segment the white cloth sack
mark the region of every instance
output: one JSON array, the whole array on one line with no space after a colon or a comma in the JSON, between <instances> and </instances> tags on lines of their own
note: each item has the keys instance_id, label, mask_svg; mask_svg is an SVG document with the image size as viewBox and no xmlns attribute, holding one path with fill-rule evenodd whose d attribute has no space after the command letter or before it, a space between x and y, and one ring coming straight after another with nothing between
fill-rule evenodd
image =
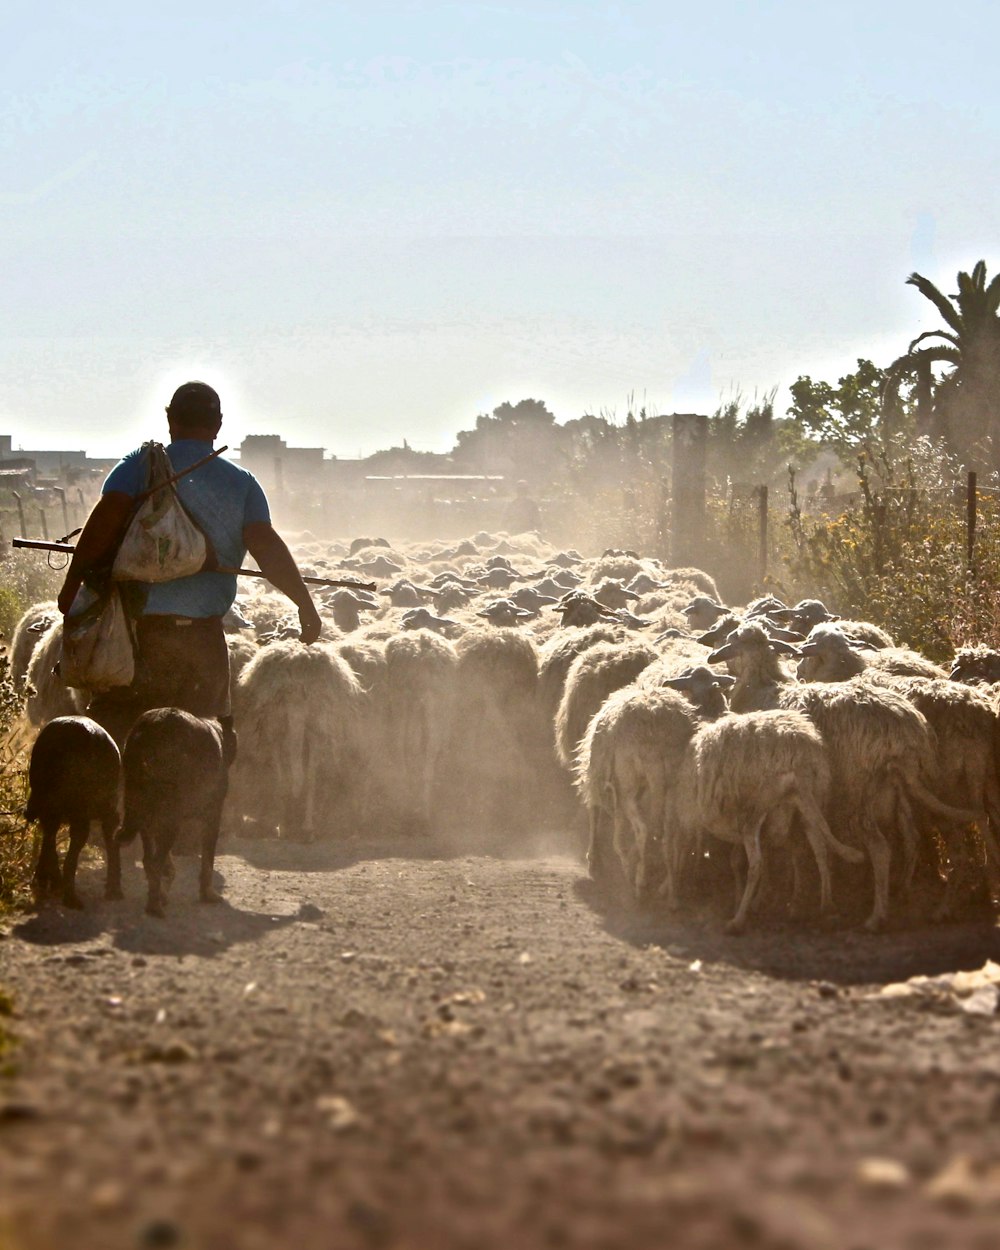
<instances>
[{"instance_id":1,"label":"white cloth sack","mask_svg":"<svg viewBox=\"0 0 1000 1250\"><path fill-rule=\"evenodd\" d=\"M163 485L174 473L163 444L147 443L145 447L150 460L148 488L159 487L140 504L131 519L113 564L112 578L118 581L165 582L197 573L205 567L208 551L205 536L188 514L178 498L173 484Z\"/></svg>"},{"instance_id":2,"label":"white cloth sack","mask_svg":"<svg viewBox=\"0 0 1000 1250\"><path fill-rule=\"evenodd\" d=\"M95 692L131 685L135 671L135 659L131 626L123 605L119 589L113 585L106 597L97 598L81 611L66 616L63 623L61 656L59 668L60 675L67 686Z\"/></svg>"}]
</instances>

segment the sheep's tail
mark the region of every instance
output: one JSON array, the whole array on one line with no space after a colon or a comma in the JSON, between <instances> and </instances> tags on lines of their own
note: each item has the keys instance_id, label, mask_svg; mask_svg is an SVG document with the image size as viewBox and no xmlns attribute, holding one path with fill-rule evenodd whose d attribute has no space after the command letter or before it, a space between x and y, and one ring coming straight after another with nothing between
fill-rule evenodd
<instances>
[{"instance_id":1,"label":"sheep's tail","mask_svg":"<svg viewBox=\"0 0 1000 1250\"><path fill-rule=\"evenodd\" d=\"M811 824L820 834L829 849L840 858L851 863L861 863L865 857L863 852L840 841L833 833L825 816L811 791L805 787L795 783L792 797L804 819Z\"/></svg>"},{"instance_id":2,"label":"sheep's tail","mask_svg":"<svg viewBox=\"0 0 1000 1250\"><path fill-rule=\"evenodd\" d=\"M979 823L982 818L982 813L974 810L958 808L945 803L932 793L920 778L903 769L898 763L892 763L889 767L897 782L902 785L909 797L918 802L929 811L943 819L960 824Z\"/></svg>"}]
</instances>

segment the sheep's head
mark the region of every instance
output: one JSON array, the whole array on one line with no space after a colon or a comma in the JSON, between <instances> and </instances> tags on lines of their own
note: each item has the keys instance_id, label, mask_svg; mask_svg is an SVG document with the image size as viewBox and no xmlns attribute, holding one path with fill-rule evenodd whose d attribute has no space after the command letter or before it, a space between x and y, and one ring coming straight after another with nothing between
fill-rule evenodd
<instances>
[{"instance_id":1,"label":"sheep's head","mask_svg":"<svg viewBox=\"0 0 1000 1250\"><path fill-rule=\"evenodd\" d=\"M714 719L724 714L728 710L727 692L735 683L735 678L727 674L720 674L705 666L696 666L675 677L663 680L660 685L681 691L704 719Z\"/></svg>"},{"instance_id":2,"label":"sheep's head","mask_svg":"<svg viewBox=\"0 0 1000 1250\"><path fill-rule=\"evenodd\" d=\"M726 616L728 609L707 596L699 595L690 601L681 611L687 618L692 629L701 631L710 630L719 621L720 617Z\"/></svg>"},{"instance_id":3,"label":"sheep's head","mask_svg":"<svg viewBox=\"0 0 1000 1250\"><path fill-rule=\"evenodd\" d=\"M625 587L620 579L605 578L595 590L593 596L598 602L611 609L620 609L627 608L630 601L634 601L641 597L638 593Z\"/></svg>"},{"instance_id":4,"label":"sheep's head","mask_svg":"<svg viewBox=\"0 0 1000 1250\"><path fill-rule=\"evenodd\" d=\"M745 622L728 636L725 642L707 656L708 664L725 663L730 673L738 678L756 670L767 672L773 669L777 662L777 657L784 655L798 657L799 653L796 647L780 639L772 638L762 624L755 622Z\"/></svg>"},{"instance_id":5,"label":"sheep's head","mask_svg":"<svg viewBox=\"0 0 1000 1250\"><path fill-rule=\"evenodd\" d=\"M575 591L565 595L552 609L562 615L562 624L566 626L591 626L601 619L617 620L615 613L590 596L580 591Z\"/></svg>"},{"instance_id":6,"label":"sheep's head","mask_svg":"<svg viewBox=\"0 0 1000 1250\"><path fill-rule=\"evenodd\" d=\"M960 648L955 655L949 677L953 680L969 684L992 684L1000 682L1000 651L982 645Z\"/></svg>"},{"instance_id":7,"label":"sheep's head","mask_svg":"<svg viewBox=\"0 0 1000 1250\"><path fill-rule=\"evenodd\" d=\"M847 681L863 669L864 662L857 653L867 645L858 640L848 637L837 625L821 624L815 627L798 649L802 658L798 666L797 675L802 681Z\"/></svg>"}]
</instances>

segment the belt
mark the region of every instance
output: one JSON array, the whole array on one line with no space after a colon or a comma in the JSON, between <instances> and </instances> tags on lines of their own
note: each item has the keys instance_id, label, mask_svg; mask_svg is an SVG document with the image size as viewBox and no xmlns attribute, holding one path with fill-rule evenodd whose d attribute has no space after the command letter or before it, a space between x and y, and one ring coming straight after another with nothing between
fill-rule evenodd
<instances>
[{"instance_id":1,"label":"belt","mask_svg":"<svg viewBox=\"0 0 1000 1250\"><path fill-rule=\"evenodd\" d=\"M189 627L200 624L205 625L221 621L222 617L216 616L194 618L170 614L151 614L140 618L141 621L177 628Z\"/></svg>"}]
</instances>

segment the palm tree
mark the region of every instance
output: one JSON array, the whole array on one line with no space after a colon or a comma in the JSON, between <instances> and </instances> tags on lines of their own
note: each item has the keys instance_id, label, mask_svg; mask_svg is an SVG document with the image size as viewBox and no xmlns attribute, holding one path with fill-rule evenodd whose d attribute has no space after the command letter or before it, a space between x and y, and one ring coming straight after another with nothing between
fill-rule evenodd
<instances>
[{"instance_id":1,"label":"palm tree","mask_svg":"<svg viewBox=\"0 0 1000 1250\"><path fill-rule=\"evenodd\" d=\"M982 461L1000 468L1000 274L987 283L985 261L980 260L970 273L957 273L958 293L948 297L923 275L913 273L906 281L935 305L948 328L922 332L887 370L886 403L893 406L903 378L913 378L919 432L943 438L951 450L971 463ZM938 379L932 368L939 364L953 367ZM941 340L918 350L918 344L930 339Z\"/></svg>"}]
</instances>

